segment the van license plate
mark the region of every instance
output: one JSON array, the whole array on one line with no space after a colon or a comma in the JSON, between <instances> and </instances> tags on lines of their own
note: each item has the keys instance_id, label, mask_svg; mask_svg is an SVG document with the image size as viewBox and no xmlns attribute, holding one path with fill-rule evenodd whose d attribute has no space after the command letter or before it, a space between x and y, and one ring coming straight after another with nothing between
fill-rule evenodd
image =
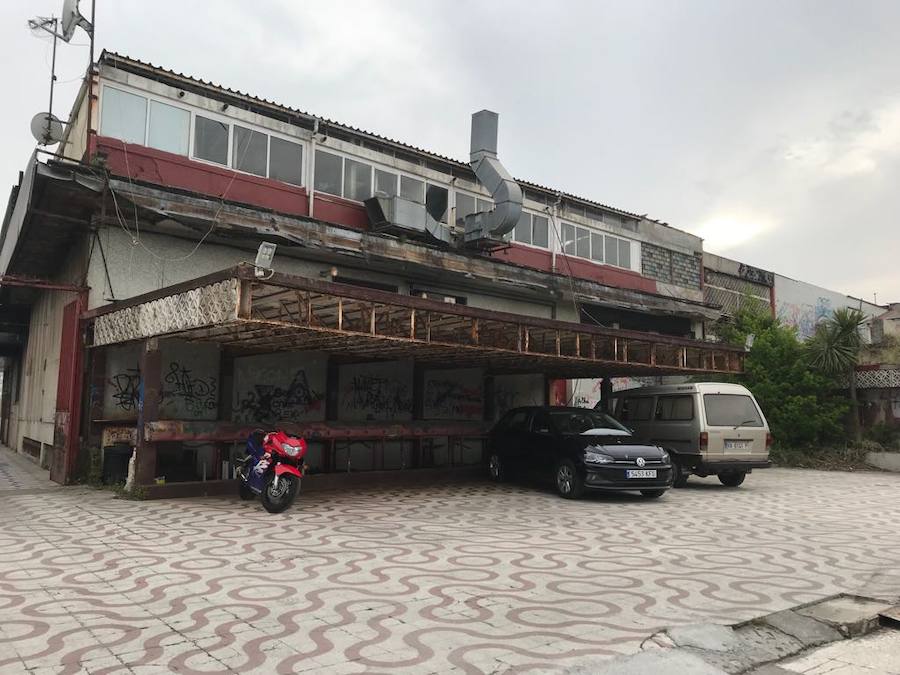
<instances>
[{"instance_id":1,"label":"van license plate","mask_svg":"<svg viewBox=\"0 0 900 675\"><path fill-rule=\"evenodd\" d=\"M626 477L630 479L634 478L637 479L657 478L657 472L654 468L654 470L626 470Z\"/></svg>"},{"instance_id":2,"label":"van license plate","mask_svg":"<svg viewBox=\"0 0 900 675\"><path fill-rule=\"evenodd\" d=\"M724 450L749 450L751 447L751 442L747 440L725 440L724 445Z\"/></svg>"}]
</instances>

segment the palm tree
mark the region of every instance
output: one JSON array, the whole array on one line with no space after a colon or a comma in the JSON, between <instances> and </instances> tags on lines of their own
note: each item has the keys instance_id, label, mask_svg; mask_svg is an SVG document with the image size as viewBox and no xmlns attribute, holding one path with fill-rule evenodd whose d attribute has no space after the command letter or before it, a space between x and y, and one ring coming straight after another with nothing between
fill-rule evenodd
<instances>
[{"instance_id":1,"label":"palm tree","mask_svg":"<svg viewBox=\"0 0 900 675\"><path fill-rule=\"evenodd\" d=\"M862 344L860 329L867 317L858 309L850 308L842 308L835 311L831 317L818 325L815 334L807 343L807 349L811 365L829 375L846 377L849 385L851 404L851 421L854 440L861 441L861 436L858 409L856 369Z\"/></svg>"}]
</instances>

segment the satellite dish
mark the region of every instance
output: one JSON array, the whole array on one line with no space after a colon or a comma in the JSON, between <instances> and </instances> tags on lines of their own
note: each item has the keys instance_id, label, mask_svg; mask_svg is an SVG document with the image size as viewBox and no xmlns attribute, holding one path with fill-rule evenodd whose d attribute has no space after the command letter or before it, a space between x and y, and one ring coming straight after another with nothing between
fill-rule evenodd
<instances>
[{"instance_id":1,"label":"satellite dish","mask_svg":"<svg viewBox=\"0 0 900 675\"><path fill-rule=\"evenodd\" d=\"M92 35L93 27L91 23L80 13L78 6L80 0L64 0L61 21L61 27L62 31L61 36L64 41L69 42L73 36L76 27L81 26L87 33Z\"/></svg>"},{"instance_id":2,"label":"satellite dish","mask_svg":"<svg viewBox=\"0 0 900 675\"><path fill-rule=\"evenodd\" d=\"M63 126L59 119L55 116L49 113L43 112L34 116L31 121L30 126L32 134L39 144L44 145L53 145L59 143L63 138L64 131Z\"/></svg>"}]
</instances>

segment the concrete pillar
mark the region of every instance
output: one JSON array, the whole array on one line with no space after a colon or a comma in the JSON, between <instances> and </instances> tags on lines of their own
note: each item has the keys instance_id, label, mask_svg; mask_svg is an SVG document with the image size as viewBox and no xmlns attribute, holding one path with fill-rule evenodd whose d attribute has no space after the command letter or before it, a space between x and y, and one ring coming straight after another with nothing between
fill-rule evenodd
<instances>
[{"instance_id":1,"label":"concrete pillar","mask_svg":"<svg viewBox=\"0 0 900 675\"><path fill-rule=\"evenodd\" d=\"M141 385L138 418L136 461L135 473L137 485L149 485L154 482L157 458L156 443L149 441L145 438L145 424L159 420L159 412L162 394L162 357L157 338L152 338L145 341L140 358Z\"/></svg>"}]
</instances>

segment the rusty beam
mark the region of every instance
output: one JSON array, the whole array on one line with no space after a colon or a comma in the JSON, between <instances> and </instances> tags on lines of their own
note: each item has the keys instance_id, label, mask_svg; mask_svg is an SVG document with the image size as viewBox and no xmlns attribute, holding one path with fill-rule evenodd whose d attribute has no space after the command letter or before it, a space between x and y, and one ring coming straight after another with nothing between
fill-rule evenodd
<instances>
[{"instance_id":1,"label":"rusty beam","mask_svg":"<svg viewBox=\"0 0 900 675\"><path fill-rule=\"evenodd\" d=\"M72 292L77 293L88 291L89 287L71 284L62 284L46 280L18 275L0 275L0 286L33 288L42 290Z\"/></svg>"}]
</instances>

